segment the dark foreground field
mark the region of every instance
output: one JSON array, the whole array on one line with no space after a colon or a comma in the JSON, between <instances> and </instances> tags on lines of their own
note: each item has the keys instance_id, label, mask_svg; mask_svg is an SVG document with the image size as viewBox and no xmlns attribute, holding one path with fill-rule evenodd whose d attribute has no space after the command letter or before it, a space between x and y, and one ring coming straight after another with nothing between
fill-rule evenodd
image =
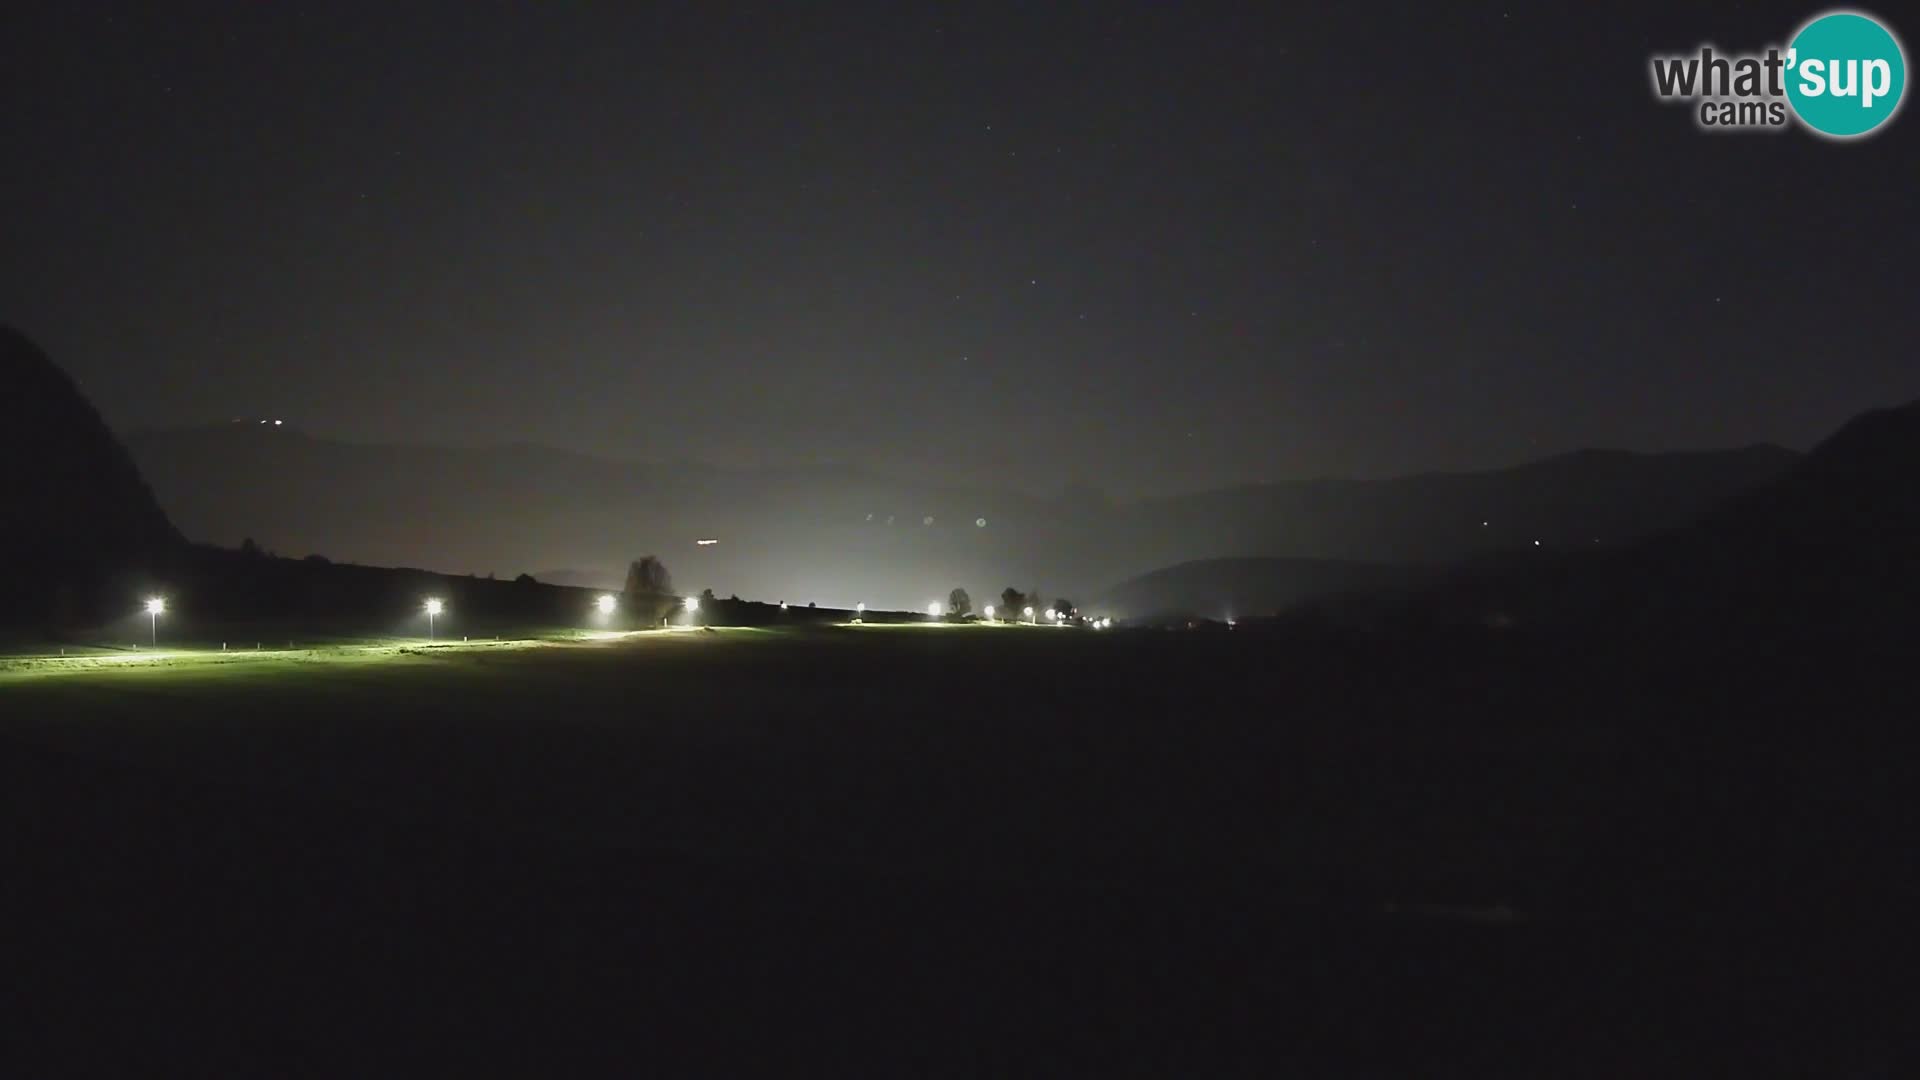
<instances>
[{"instance_id":1,"label":"dark foreground field","mask_svg":"<svg viewBox=\"0 0 1920 1080\"><path fill-rule=\"evenodd\" d=\"M0 677L6 1049L20 1076L87 1070L278 1074L425 1071L429 1065L527 1072L1046 1075L1896 1075L1910 1066L1912 952L1896 885L1851 879L1878 856L1833 857L1828 815L1800 810L1791 793L1821 767L1766 736L1731 751L1716 724L1681 725L1714 707L1694 675L1613 677L1607 658L1484 639L1410 656L1383 643L1296 643L1251 635L907 628L643 635L530 649L471 649L336 662L150 666Z\"/></svg>"}]
</instances>

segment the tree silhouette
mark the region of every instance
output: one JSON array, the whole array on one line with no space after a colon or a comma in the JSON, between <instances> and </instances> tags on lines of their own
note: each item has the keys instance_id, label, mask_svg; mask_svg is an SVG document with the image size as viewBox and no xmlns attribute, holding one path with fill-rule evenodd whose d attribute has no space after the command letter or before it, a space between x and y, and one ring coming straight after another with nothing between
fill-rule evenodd
<instances>
[{"instance_id":1,"label":"tree silhouette","mask_svg":"<svg viewBox=\"0 0 1920 1080\"><path fill-rule=\"evenodd\" d=\"M1008 587L1003 590L1000 597L1005 616L1009 619L1016 619L1025 605L1026 598L1020 591L1012 587Z\"/></svg>"},{"instance_id":2,"label":"tree silhouette","mask_svg":"<svg viewBox=\"0 0 1920 1080\"><path fill-rule=\"evenodd\" d=\"M670 576L664 564L656 556L648 555L631 563L628 573L622 601L623 608L646 625L658 625L671 612L675 603Z\"/></svg>"},{"instance_id":3,"label":"tree silhouette","mask_svg":"<svg viewBox=\"0 0 1920 1080\"><path fill-rule=\"evenodd\" d=\"M948 603L949 612L956 617L964 617L970 614L972 609L970 596L965 589L957 587L950 592Z\"/></svg>"},{"instance_id":4,"label":"tree silhouette","mask_svg":"<svg viewBox=\"0 0 1920 1080\"><path fill-rule=\"evenodd\" d=\"M647 555L631 563L624 591L627 595L670 595L673 590L670 574L660 559L652 555Z\"/></svg>"}]
</instances>

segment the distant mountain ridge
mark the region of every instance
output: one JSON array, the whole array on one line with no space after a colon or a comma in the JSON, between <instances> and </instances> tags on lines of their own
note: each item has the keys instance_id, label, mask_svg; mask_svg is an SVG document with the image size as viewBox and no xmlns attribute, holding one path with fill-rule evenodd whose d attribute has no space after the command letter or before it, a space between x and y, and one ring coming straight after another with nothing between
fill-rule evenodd
<instances>
[{"instance_id":1,"label":"distant mountain ridge","mask_svg":"<svg viewBox=\"0 0 1920 1080\"><path fill-rule=\"evenodd\" d=\"M1165 616L1200 616L1217 621L1283 613L1303 603L1342 593L1406 589L1433 579L1440 568L1421 565L1365 563L1331 560L1254 557L1197 560L1140 575L1094 596L1087 609L1122 619L1143 619Z\"/></svg>"},{"instance_id":2,"label":"distant mountain ridge","mask_svg":"<svg viewBox=\"0 0 1920 1080\"><path fill-rule=\"evenodd\" d=\"M646 551L662 554L683 586L775 600L920 608L957 585L989 595L1008 585L1084 597L1140 573L1193 560L1253 556L1368 563L1441 563L1539 541L1555 547L1615 543L1693 520L1724 499L1778 476L1800 455L1774 446L1692 453L1580 452L1498 471L1425 474L1387 479L1289 482L1114 503L1090 488L1043 500L1015 492L921 485L841 467L735 470L689 463L637 465L526 444L463 449L414 445L361 445L317 438L286 428L243 424L134 434L132 451L185 532L193 539L232 545L246 537L286 554L320 553L357 562L500 574L567 566L586 580L620 581L626 560ZM696 548L700 536L721 542Z\"/></svg>"},{"instance_id":3,"label":"distant mountain ridge","mask_svg":"<svg viewBox=\"0 0 1920 1080\"><path fill-rule=\"evenodd\" d=\"M1738 493L1695 519L1618 548L1520 551L1458 568L1400 610L1421 622L1488 622L1571 631L1652 650L1663 644L1679 653L1756 640L1776 641L1783 663L1814 649L1852 648L1864 655L1912 637L1914 599L1920 596L1920 402L1857 416L1774 479Z\"/></svg>"}]
</instances>

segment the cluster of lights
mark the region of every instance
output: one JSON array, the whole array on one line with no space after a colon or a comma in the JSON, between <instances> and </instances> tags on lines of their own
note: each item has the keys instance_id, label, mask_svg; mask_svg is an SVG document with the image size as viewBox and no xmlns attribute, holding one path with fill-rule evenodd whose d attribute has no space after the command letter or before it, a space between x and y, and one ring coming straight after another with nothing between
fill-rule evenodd
<instances>
[{"instance_id":1,"label":"cluster of lights","mask_svg":"<svg viewBox=\"0 0 1920 1080\"><path fill-rule=\"evenodd\" d=\"M145 601L144 610L150 617L150 641L157 646L157 618L168 610L165 597L154 596ZM434 621L446 611L446 606L440 598L427 598L422 605L429 622L429 641L434 638ZM601 594L594 602L594 607L600 615L611 615L618 610L618 598L613 594ZM700 605L699 597L690 596L683 599L683 608L690 615L699 611ZM930 619L940 619L945 607L936 600L927 605L927 613ZM1086 623L1094 629L1109 629L1112 625L1111 617L1103 617ZM1067 614L1050 607L1043 613L1051 621L1057 623ZM990 623L996 621L997 608L987 604L983 610L984 618ZM863 621L867 604L860 602L855 604L855 622ZM1035 608L1028 606L1022 609L1022 615L1031 623L1035 621ZM788 609L787 602L781 601L779 607L784 611ZM1230 617L1226 623L1230 627L1236 624Z\"/></svg>"}]
</instances>

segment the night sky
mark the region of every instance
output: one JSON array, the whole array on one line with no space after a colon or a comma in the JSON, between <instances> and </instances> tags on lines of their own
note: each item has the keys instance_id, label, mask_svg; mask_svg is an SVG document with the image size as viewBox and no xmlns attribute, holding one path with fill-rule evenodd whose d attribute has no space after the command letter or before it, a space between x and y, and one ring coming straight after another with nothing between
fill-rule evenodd
<instances>
[{"instance_id":1,"label":"night sky","mask_svg":"<svg viewBox=\"0 0 1920 1080\"><path fill-rule=\"evenodd\" d=\"M1588 445L1659 449L1814 440L1859 410L1920 397L1913 260L1920 237L1920 116L1910 107L1877 138L1840 146L1802 132L1709 136L1649 92L1648 53L1781 43L1818 5L1539 5L1150 5L310 4L180 5L173 15L85 2L9 13L0 40L5 152L0 155L0 317L36 337L122 430L271 415L318 435L365 441L538 442L620 457L753 464L835 460L903 474L1046 489L1077 479L1123 496L1257 480L1501 465Z\"/></svg>"}]
</instances>

